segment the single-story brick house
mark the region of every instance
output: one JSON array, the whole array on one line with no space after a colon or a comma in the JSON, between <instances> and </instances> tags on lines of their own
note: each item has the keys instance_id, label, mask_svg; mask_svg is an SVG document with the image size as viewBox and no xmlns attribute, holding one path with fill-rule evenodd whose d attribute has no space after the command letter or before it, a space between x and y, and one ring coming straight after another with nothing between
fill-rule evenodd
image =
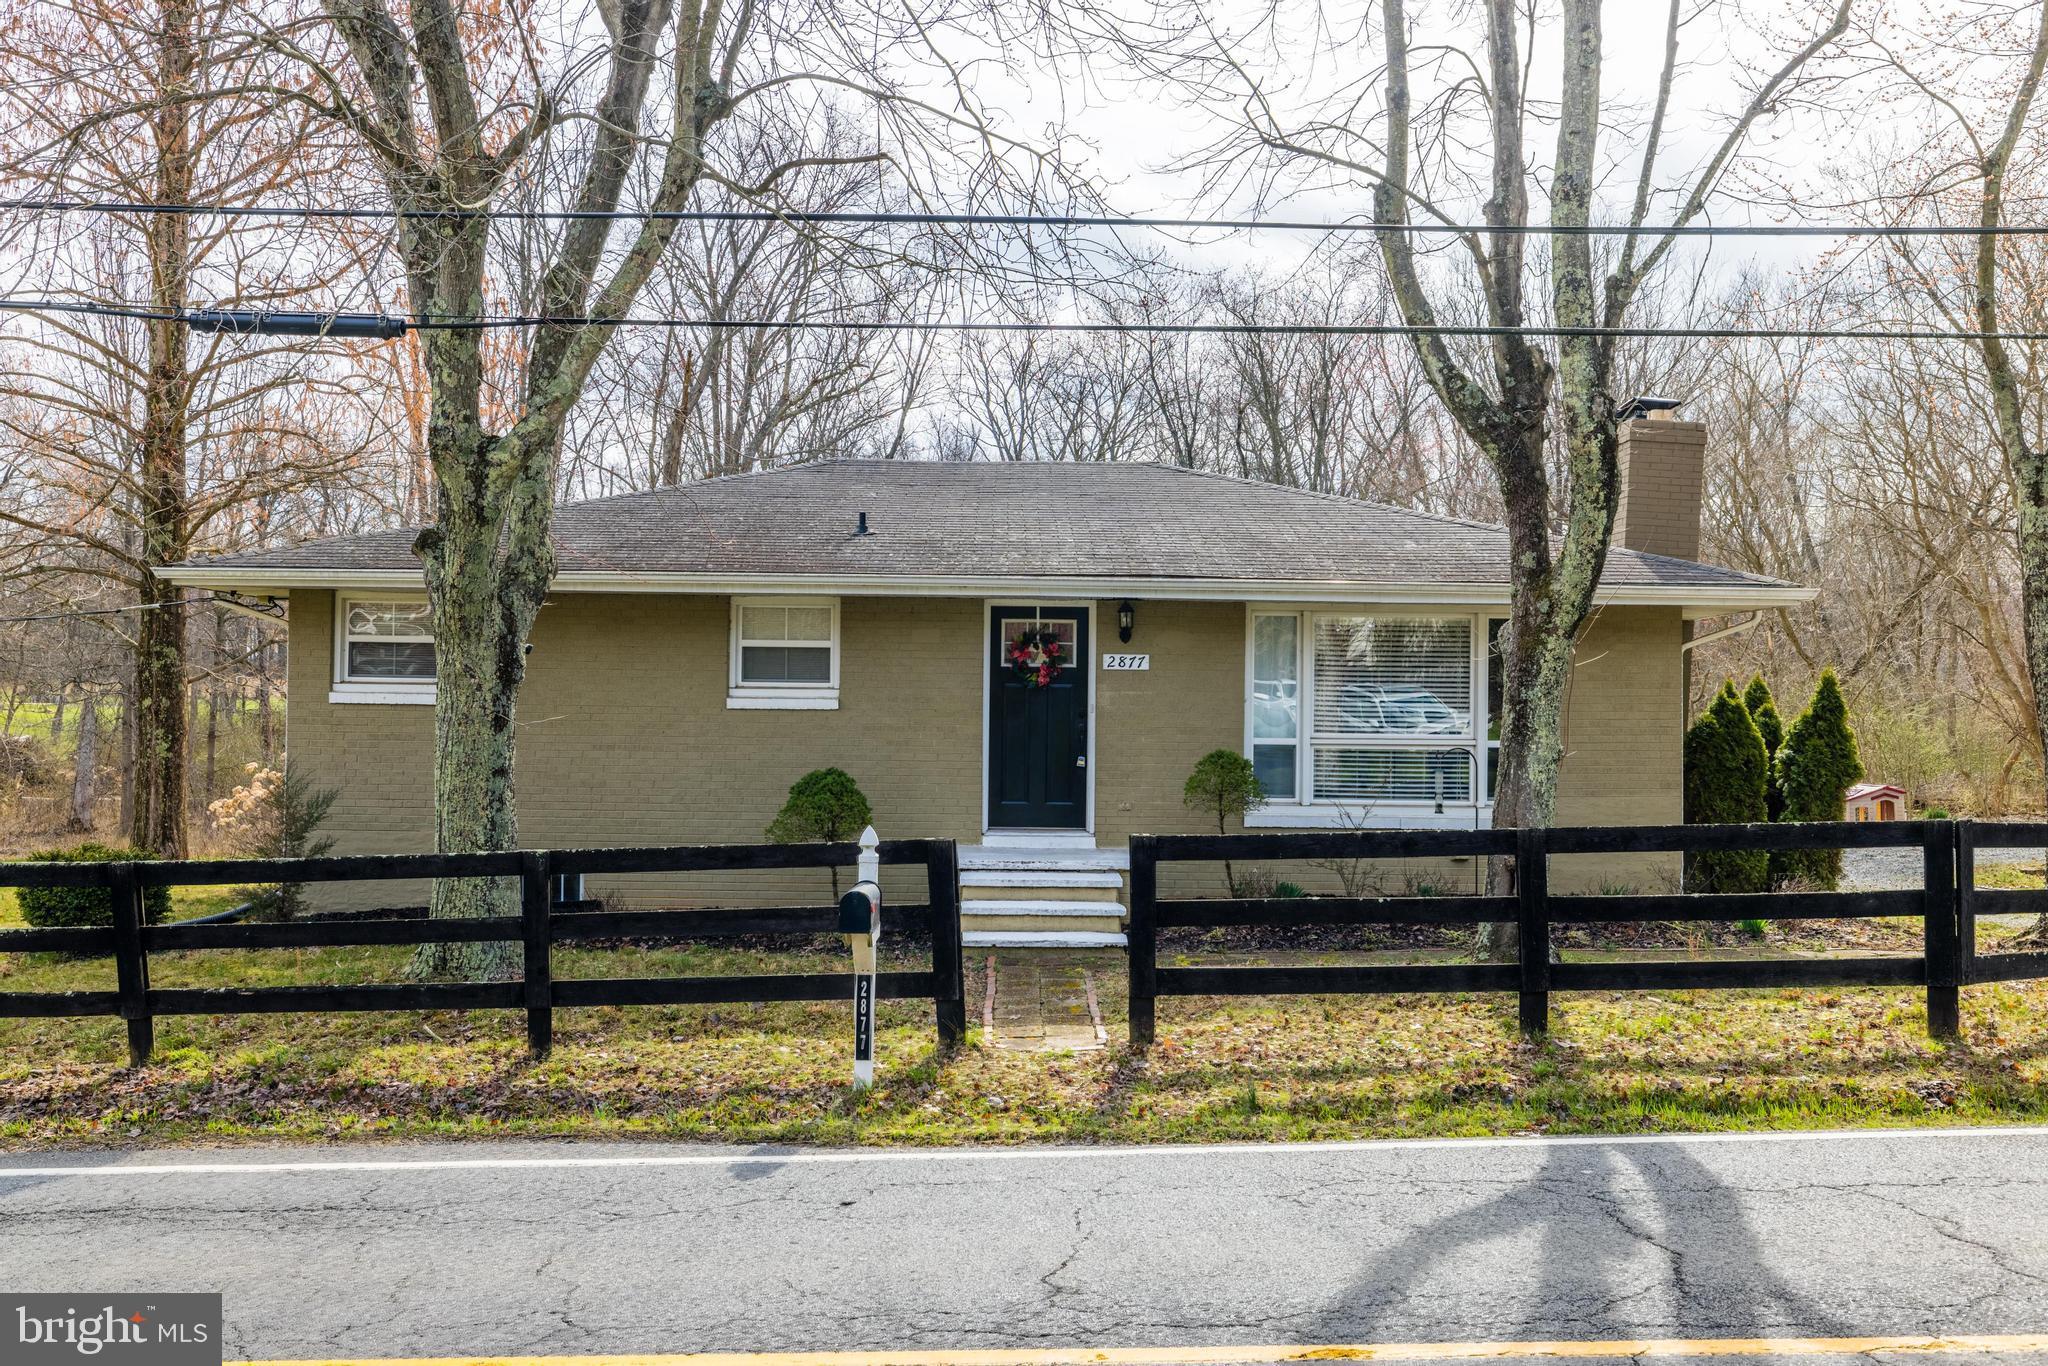
<instances>
[{"instance_id":1,"label":"single-story brick house","mask_svg":"<svg viewBox=\"0 0 2048 1366\"><path fill-rule=\"evenodd\" d=\"M517 784L522 840L535 847L757 840L797 776L833 764L861 782L884 835L958 838L974 942L1066 932L1072 942L1111 942L1128 836L1202 829L1180 794L1194 761L1219 746L1249 754L1272 799L1250 829L1486 825L1498 696L1487 647L1507 598L1505 532L1496 527L1158 465L844 462L814 464L563 506L554 520L559 576L536 626L521 704ZM327 824L340 852L420 851L431 844L433 649L410 530L392 530L201 560L167 571L179 583L289 601L289 754L319 782L341 791ZM1696 562L1704 431L1696 423L1643 419L1626 424L1626 490L1596 619L1579 647L1559 819L1579 823L1677 821L1688 622L1806 601L1805 588ZM1059 667L1039 673L1011 658L1041 641L1060 645ZM1639 860L1627 876L1662 881L1670 860Z\"/></svg>"}]
</instances>

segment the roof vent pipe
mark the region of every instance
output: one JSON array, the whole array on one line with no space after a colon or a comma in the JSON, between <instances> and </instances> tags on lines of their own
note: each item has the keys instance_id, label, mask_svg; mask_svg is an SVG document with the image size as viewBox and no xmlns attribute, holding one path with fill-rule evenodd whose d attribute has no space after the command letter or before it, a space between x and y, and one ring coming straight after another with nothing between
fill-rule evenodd
<instances>
[{"instance_id":1,"label":"roof vent pipe","mask_svg":"<svg viewBox=\"0 0 2048 1366\"><path fill-rule=\"evenodd\" d=\"M855 534L859 536L866 536L872 534L868 522L868 515L866 511L860 511L858 515L857 528Z\"/></svg>"}]
</instances>

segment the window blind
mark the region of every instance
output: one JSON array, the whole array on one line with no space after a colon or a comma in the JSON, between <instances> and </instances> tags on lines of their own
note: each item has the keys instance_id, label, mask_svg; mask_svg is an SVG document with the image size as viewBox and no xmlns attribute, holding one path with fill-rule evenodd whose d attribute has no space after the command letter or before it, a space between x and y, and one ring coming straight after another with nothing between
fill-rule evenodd
<instances>
[{"instance_id":1,"label":"window blind","mask_svg":"<svg viewBox=\"0 0 2048 1366\"><path fill-rule=\"evenodd\" d=\"M1389 739L1470 738L1472 734L1472 620L1465 618L1327 616L1314 619L1313 639L1314 731L1319 736ZM1323 788L1319 762L1317 789Z\"/></svg>"}]
</instances>

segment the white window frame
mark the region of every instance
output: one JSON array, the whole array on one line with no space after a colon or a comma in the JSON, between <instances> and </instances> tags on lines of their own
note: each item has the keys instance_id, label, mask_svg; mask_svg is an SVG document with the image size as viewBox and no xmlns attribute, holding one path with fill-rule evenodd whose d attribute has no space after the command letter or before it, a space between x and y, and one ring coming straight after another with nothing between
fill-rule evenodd
<instances>
[{"instance_id":1,"label":"white window frame","mask_svg":"<svg viewBox=\"0 0 2048 1366\"><path fill-rule=\"evenodd\" d=\"M1269 794L1267 806L1245 817L1246 828L1350 828L1368 826L1404 828L1490 828L1494 803L1486 793L1485 766L1488 752L1487 649L1489 620L1499 615L1498 609L1385 606L1366 604L1285 605L1249 603L1246 610L1243 754L1251 758L1254 743L1286 743L1256 740L1253 734L1253 683L1256 619L1269 616L1296 617L1298 699L1296 789L1292 795ZM1469 680L1472 727L1469 737L1446 741L1441 737L1371 739L1366 748L1458 750L1467 754L1472 765L1472 800L1444 802L1440 813L1433 801L1341 801L1313 798L1315 677L1313 635L1318 617L1469 619L1472 657Z\"/></svg>"},{"instance_id":2,"label":"white window frame","mask_svg":"<svg viewBox=\"0 0 2048 1366\"><path fill-rule=\"evenodd\" d=\"M338 704L434 705L437 697L437 679L362 679L351 677L348 672L348 620L351 604L358 602L400 603L410 604L427 602L424 594L382 591L336 592L332 651L333 663L329 702Z\"/></svg>"},{"instance_id":3,"label":"white window frame","mask_svg":"<svg viewBox=\"0 0 2048 1366\"><path fill-rule=\"evenodd\" d=\"M841 658L841 634L840 599L836 597L799 597L777 596L735 596L730 599L728 689L727 709L786 710L838 710ZM742 653L741 630L742 609L752 607L826 608L830 613L829 676L827 683L800 682L786 683L743 682L741 676ZM781 642L814 648L818 642Z\"/></svg>"}]
</instances>

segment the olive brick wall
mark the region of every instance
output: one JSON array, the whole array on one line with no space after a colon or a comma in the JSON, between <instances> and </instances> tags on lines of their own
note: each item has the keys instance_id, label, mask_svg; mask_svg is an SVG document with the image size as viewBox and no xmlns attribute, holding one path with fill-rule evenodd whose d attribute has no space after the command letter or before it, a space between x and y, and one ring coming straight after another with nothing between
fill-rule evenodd
<instances>
[{"instance_id":1,"label":"olive brick wall","mask_svg":"<svg viewBox=\"0 0 2048 1366\"><path fill-rule=\"evenodd\" d=\"M845 767L869 794L883 835L981 838L985 607L976 599L844 597L841 606L841 689L837 711L727 709L730 603L723 595L561 594L538 618L519 714L518 794L521 842L531 847L757 841L795 778L815 767ZM1242 748L1245 605L1138 601L1136 634L1127 648L1116 642L1113 600L1094 612L1096 649L1149 653L1150 670L1095 673L1096 828L1099 844L1120 844L1132 834L1201 831L1201 819L1183 808L1180 789L1195 760L1215 747ZM1607 608L1582 642L1571 694L1559 820L1566 823L1639 823L1680 819L1680 616L1676 609ZM301 592L291 595L290 745L293 762L341 794L327 822L339 853L416 852L432 847L432 707L330 702L334 594ZM623 879L591 890L654 903L705 904L743 899L816 901L827 888L823 871ZM1557 885L1662 887L1675 879L1675 861L1655 856L1555 871ZM418 904L419 886L359 884L321 896L324 905ZM1399 870L1391 876L1461 884L1475 875L1470 864ZM923 900L919 878L903 869L885 879L891 899ZM1166 890L1213 883L1212 869L1185 869ZM1277 875L1308 883L1313 877L1288 866Z\"/></svg>"}]
</instances>

